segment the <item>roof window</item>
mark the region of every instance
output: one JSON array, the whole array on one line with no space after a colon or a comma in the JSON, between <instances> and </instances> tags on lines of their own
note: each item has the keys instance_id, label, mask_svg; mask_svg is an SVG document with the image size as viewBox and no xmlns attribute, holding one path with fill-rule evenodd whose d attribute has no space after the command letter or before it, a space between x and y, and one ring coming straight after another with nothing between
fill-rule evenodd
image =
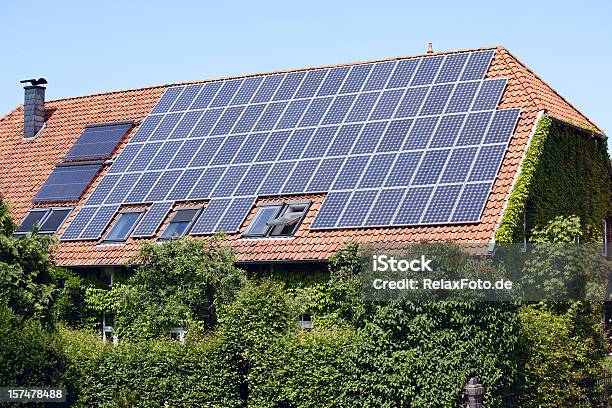
<instances>
[{"instance_id":1,"label":"roof window","mask_svg":"<svg viewBox=\"0 0 612 408\"><path fill-rule=\"evenodd\" d=\"M161 235L160 240L174 239L186 235L197 218L201 211L201 206L196 208L189 208L177 209L174 213L174 215Z\"/></svg>"},{"instance_id":2,"label":"roof window","mask_svg":"<svg viewBox=\"0 0 612 408\"><path fill-rule=\"evenodd\" d=\"M62 207L58 208L37 208L30 210L15 232L16 235L22 235L31 232L37 228L39 234L55 234L72 210L72 207Z\"/></svg>"},{"instance_id":3,"label":"roof window","mask_svg":"<svg viewBox=\"0 0 612 408\"><path fill-rule=\"evenodd\" d=\"M105 242L122 242L126 241L129 236L144 212L145 211L125 211L120 213L118 218L110 230L106 235L104 239Z\"/></svg>"},{"instance_id":4,"label":"roof window","mask_svg":"<svg viewBox=\"0 0 612 408\"><path fill-rule=\"evenodd\" d=\"M310 206L310 202L298 202L296 203L271 204L260 206L245 233L246 237L262 237L293 236L308 210Z\"/></svg>"}]
</instances>

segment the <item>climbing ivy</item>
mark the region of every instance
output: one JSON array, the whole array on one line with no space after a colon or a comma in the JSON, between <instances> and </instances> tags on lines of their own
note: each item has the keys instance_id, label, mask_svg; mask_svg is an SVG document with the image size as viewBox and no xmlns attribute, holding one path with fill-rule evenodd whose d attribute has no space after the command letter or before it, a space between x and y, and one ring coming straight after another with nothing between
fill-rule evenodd
<instances>
[{"instance_id":1,"label":"climbing ivy","mask_svg":"<svg viewBox=\"0 0 612 408\"><path fill-rule=\"evenodd\" d=\"M525 218L528 232L533 228L543 226L558 216L579 215L583 228L583 238L589 241L595 241L602 236L603 229L602 220L610 213L610 162L605 141L591 137L586 137L571 128L544 116L539 122L526 155L523 161L521 172L508 201L508 205L495 237L498 243L520 242L524 237L523 224Z\"/></svg>"}]
</instances>

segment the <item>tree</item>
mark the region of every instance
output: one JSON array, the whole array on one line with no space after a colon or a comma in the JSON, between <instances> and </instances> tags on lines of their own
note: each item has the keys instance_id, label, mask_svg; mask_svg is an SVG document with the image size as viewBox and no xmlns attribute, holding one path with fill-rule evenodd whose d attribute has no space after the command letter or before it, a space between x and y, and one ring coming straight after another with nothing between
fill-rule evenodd
<instances>
[{"instance_id":1,"label":"tree","mask_svg":"<svg viewBox=\"0 0 612 408\"><path fill-rule=\"evenodd\" d=\"M217 327L217 308L232 299L235 292L245 281L245 273L234 265L234 257L230 248L221 244L219 236L207 240L177 239L160 244L147 242L142 244L134 262L140 265L126 283L116 285L108 296L112 303L111 308L116 312L115 323L116 333L121 337L132 339L157 337L167 335L171 328L181 326L190 331L197 332Z\"/></svg>"}]
</instances>

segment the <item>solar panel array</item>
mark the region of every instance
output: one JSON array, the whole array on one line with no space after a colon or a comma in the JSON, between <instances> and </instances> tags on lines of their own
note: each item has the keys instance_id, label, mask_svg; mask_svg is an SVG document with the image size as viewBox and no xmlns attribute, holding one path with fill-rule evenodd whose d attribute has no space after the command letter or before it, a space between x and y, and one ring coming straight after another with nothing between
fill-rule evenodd
<instances>
[{"instance_id":1,"label":"solar panel array","mask_svg":"<svg viewBox=\"0 0 612 408\"><path fill-rule=\"evenodd\" d=\"M100 237L110 209L126 204L153 203L155 216L145 217L146 228L137 227L133 236L152 236L167 214L166 207L179 200L210 200L190 234L237 231L258 197L299 193L329 193L312 224L312 229L478 222L520 112L516 109L496 110L506 83L506 79L484 79L494 51L486 50L230 79L168 88L104 177L62 237L66 240Z\"/></svg>"},{"instance_id":2,"label":"solar panel array","mask_svg":"<svg viewBox=\"0 0 612 408\"><path fill-rule=\"evenodd\" d=\"M105 159L110 158L117 145L129 129L133 126L133 122L116 122L118 123L88 125L64 158L64 161Z\"/></svg>"},{"instance_id":3,"label":"solar panel array","mask_svg":"<svg viewBox=\"0 0 612 408\"><path fill-rule=\"evenodd\" d=\"M84 163L82 164L70 164L72 165L63 164L57 165L41 187L33 199L34 202L68 202L78 200L98 172L102 168L102 163Z\"/></svg>"}]
</instances>

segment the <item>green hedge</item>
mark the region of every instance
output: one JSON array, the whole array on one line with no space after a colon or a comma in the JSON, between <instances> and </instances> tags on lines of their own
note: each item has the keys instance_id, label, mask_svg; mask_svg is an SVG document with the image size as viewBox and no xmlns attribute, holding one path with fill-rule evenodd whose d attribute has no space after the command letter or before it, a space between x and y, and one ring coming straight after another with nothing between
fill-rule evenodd
<instances>
[{"instance_id":1,"label":"green hedge","mask_svg":"<svg viewBox=\"0 0 612 408\"><path fill-rule=\"evenodd\" d=\"M227 368L228 364L220 350L219 344L215 339L185 344L160 340L141 342L133 344L126 343L115 346L101 343L97 336L75 331L64 331L63 335L66 345L66 353L71 363L71 375L76 386L76 407L115 407L121 399L127 406L140 407L162 407L166 401L171 407L197 402L195 406L214 407L237 407L241 403L237 390L238 380Z\"/></svg>"}]
</instances>

